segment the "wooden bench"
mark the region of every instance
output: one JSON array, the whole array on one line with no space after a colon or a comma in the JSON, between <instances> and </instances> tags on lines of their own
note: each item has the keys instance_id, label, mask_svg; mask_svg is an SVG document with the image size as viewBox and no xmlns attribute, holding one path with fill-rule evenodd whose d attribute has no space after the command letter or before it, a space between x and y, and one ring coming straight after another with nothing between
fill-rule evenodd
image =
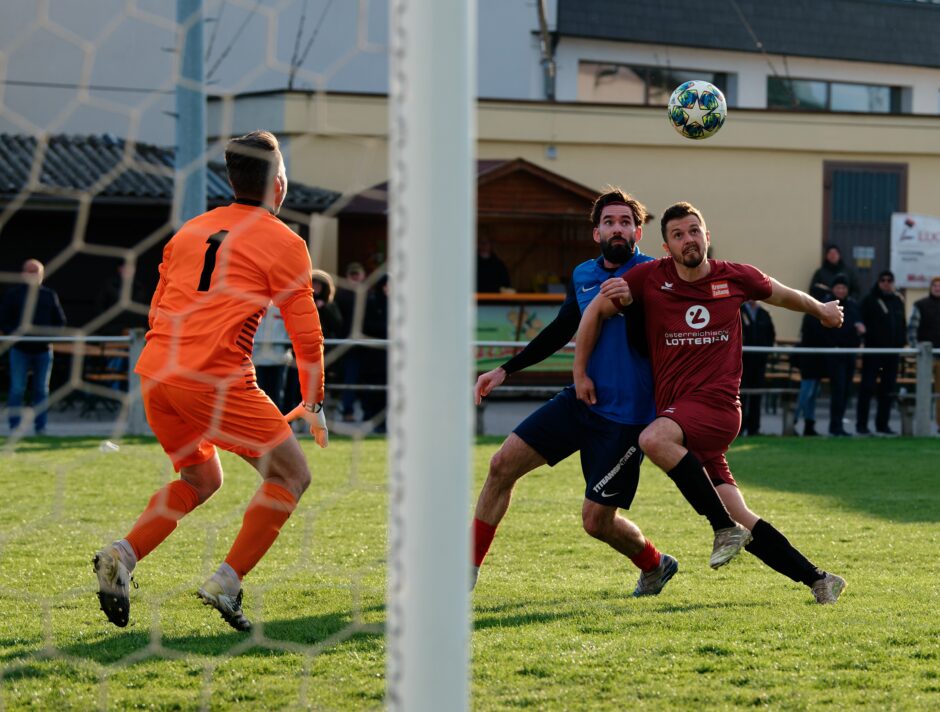
<instances>
[{"instance_id":1,"label":"wooden bench","mask_svg":"<svg viewBox=\"0 0 940 712\"><path fill-rule=\"evenodd\" d=\"M128 379L128 373L103 371L104 372L86 372L83 377L84 381L95 384L99 384L115 391L115 397L111 398L92 392L82 391L80 416L85 416L94 413L101 409L108 413L116 413L120 408L120 401L126 390Z\"/></svg>"},{"instance_id":2,"label":"wooden bench","mask_svg":"<svg viewBox=\"0 0 940 712\"><path fill-rule=\"evenodd\" d=\"M116 383L128 383L128 373L104 371L106 372L89 372L84 375L84 380L96 383L102 383L109 386Z\"/></svg>"}]
</instances>

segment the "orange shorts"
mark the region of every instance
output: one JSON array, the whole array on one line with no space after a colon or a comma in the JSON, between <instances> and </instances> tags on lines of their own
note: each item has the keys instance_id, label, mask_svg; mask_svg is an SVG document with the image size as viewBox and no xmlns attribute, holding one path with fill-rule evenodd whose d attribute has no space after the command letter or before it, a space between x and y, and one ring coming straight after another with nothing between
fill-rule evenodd
<instances>
[{"instance_id":1,"label":"orange shorts","mask_svg":"<svg viewBox=\"0 0 940 712\"><path fill-rule=\"evenodd\" d=\"M189 390L141 377L143 403L149 425L178 472L182 467L200 464L215 456L215 445L239 455L255 458L262 456L292 436L292 432L284 417L265 393L256 387L249 389L232 389L225 392Z\"/></svg>"}]
</instances>

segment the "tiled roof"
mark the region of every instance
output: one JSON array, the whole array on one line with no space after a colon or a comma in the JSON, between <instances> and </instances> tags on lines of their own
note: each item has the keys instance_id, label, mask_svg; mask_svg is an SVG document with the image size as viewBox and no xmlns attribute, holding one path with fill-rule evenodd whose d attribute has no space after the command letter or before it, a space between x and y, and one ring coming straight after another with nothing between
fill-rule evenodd
<instances>
[{"instance_id":1,"label":"tiled roof","mask_svg":"<svg viewBox=\"0 0 940 712\"><path fill-rule=\"evenodd\" d=\"M26 192L31 201L43 202L74 198L91 192L96 200L104 199L132 203L170 203L173 199L174 149L142 143L131 143L111 135L81 136L54 135L41 142L34 136L0 134L0 196L9 199ZM285 207L301 212L322 212L339 197L339 193L290 181ZM207 174L207 203L212 204L226 203L233 198L223 162L209 162ZM40 159L42 165L34 181L29 180Z\"/></svg>"},{"instance_id":2,"label":"tiled roof","mask_svg":"<svg viewBox=\"0 0 940 712\"><path fill-rule=\"evenodd\" d=\"M699 0L642 0L626 3L621 0L558 0L557 31L560 36L590 38L716 49L761 52L756 41L770 54L860 61L940 68L937 39L940 34L940 3L896 0L744 0L704 3Z\"/></svg>"}]
</instances>

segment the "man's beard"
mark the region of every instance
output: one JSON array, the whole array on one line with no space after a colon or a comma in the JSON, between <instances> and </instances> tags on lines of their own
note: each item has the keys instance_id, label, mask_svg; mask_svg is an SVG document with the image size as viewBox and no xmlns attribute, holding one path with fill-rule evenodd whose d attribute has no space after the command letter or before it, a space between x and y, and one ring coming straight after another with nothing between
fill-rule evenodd
<instances>
[{"instance_id":1,"label":"man's beard","mask_svg":"<svg viewBox=\"0 0 940 712\"><path fill-rule=\"evenodd\" d=\"M679 262L684 266L691 269L699 267L704 261L705 257L705 253L696 249L695 251L683 252L680 256Z\"/></svg>"},{"instance_id":2,"label":"man's beard","mask_svg":"<svg viewBox=\"0 0 940 712\"><path fill-rule=\"evenodd\" d=\"M608 240L601 241L601 246L602 256L609 262L620 265L625 263L631 259L634 253L635 240L630 240L623 238L622 241L618 240L614 245Z\"/></svg>"}]
</instances>

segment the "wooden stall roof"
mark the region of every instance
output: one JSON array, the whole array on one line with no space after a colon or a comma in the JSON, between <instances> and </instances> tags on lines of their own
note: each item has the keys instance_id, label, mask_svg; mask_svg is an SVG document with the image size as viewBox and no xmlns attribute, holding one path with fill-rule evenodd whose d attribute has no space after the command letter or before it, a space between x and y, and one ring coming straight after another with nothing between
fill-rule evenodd
<instances>
[{"instance_id":1,"label":"wooden stall roof","mask_svg":"<svg viewBox=\"0 0 940 712\"><path fill-rule=\"evenodd\" d=\"M477 183L478 187L477 210L480 216L569 215L583 218L596 196L597 191L520 158L508 160L477 160ZM340 218L345 217L388 214L388 181L356 194L338 213Z\"/></svg>"}]
</instances>

